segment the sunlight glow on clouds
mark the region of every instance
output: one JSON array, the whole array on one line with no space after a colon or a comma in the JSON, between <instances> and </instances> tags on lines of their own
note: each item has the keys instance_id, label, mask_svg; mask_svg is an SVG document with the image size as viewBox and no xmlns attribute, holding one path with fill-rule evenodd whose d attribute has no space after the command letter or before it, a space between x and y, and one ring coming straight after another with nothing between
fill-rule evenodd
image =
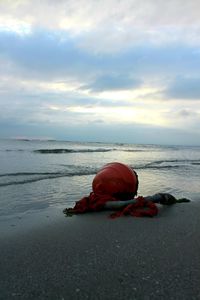
<instances>
[{"instance_id":1,"label":"sunlight glow on clouds","mask_svg":"<svg viewBox=\"0 0 200 300\"><path fill-rule=\"evenodd\" d=\"M109 91L101 92L95 96L98 98L116 100L127 101L131 101L135 99L136 100L151 94L152 93L154 94L160 91L156 89L149 87L143 87L145 88L140 88L133 90L127 90Z\"/></svg>"},{"instance_id":2,"label":"sunlight glow on clouds","mask_svg":"<svg viewBox=\"0 0 200 300\"><path fill-rule=\"evenodd\" d=\"M31 25L28 23L22 20L11 18L13 17L7 16L9 17L0 17L0 31L9 31L14 32L20 35L30 34L31 32Z\"/></svg>"},{"instance_id":3,"label":"sunlight glow on clouds","mask_svg":"<svg viewBox=\"0 0 200 300\"><path fill-rule=\"evenodd\" d=\"M52 110L63 113L68 111L74 113L84 114L88 117L89 115L91 121L94 121L97 116L103 121L107 124L117 124L115 123L122 124L145 124L158 125L163 126L167 126L169 122L163 118L160 117L160 113L157 111L151 110L151 113L142 108L134 107L136 108L126 107L111 107L107 108L99 106L94 107L72 106L69 107L52 105L48 108ZM67 124L67 119L66 122Z\"/></svg>"},{"instance_id":4,"label":"sunlight glow on clouds","mask_svg":"<svg viewBox=\"0 0 200 300\"><path fill-rule=\"evenodd\" d=\"M106 133L112 137L115 130L119 140L125 141L124 128L127 130L128 142L137 142L138 133L145 133L147 128L154 138L151 142L185 143L184 135L191 135L195 144L200 138L199 124L200 110L200 20L199 16L200 2L195 0L188 1L176 0L171 1L135 0L118 1L114 0L62 0L58 1L2 0L0 4L0 121L0 137L9 136L11 128L16 136L27 135L26 127L32 132L36 128L45 128L43 136L50 136L52 129L64 132L56 135L67 140L65 133L68 127L75 140L88 138L90 131L97 132L96 140L103 140ZM162 132L166 134L166 139L162 136ZM23 132L16 132L18 127ZM80 135L77 128L82 129ZM155 134L160 131L161 135Z\"/></svg>"},{"instance_id":5,"label":"sunlight glow on clouds","mask_svg":"<svg viewBox=\"0 0 200 300\"><path fill-rule=\"evenodd\" d=\"M73 91L79 88L81 86L78 83L72 82L40 82L38 86L42 89L48 91L62 92Z\"/></svg>"}]
</instances>

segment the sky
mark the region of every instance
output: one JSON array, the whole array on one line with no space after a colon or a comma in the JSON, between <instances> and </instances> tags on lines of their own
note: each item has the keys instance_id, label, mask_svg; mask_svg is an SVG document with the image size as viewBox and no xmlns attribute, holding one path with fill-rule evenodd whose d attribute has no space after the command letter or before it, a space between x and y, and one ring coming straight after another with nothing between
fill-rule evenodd
<instances>
[{"instance_id":1,"label":"sky","mask_svg":"<svg viewBox=\"0 0 200 300\"><path fill-rule=\"evenodd\" d=\"M38 138L80 141L119 142L129 143L160 144L200 145L200 2L196 0L81 0L0 0L0 138Z\"/></svg>"}]
</instances>

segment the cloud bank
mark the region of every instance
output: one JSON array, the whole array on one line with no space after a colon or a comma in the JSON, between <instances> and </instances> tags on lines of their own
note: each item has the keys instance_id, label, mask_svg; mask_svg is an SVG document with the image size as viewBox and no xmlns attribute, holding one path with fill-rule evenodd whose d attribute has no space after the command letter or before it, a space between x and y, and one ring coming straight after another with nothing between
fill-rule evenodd
<instances>
[{"instance_id":1,"label":"cloud bank","mask_svg":"<svg viewBox=\"0 0 200 300\"><path fill-rule=\"evenodd\" d=\"M46 137L53 133L53 138L117 141L153 143L197 143L199 138L200 94L200 24L199 13L200 5L198 1L148 1L143 0L139 2L132 0L118 1L114 0L100 1L85 0L71 1L37 1L19 0L13 1L0 1L0 119L1 124L0 137L25 135L38 136L38 130Z\"/></svg>"}]
</instances>

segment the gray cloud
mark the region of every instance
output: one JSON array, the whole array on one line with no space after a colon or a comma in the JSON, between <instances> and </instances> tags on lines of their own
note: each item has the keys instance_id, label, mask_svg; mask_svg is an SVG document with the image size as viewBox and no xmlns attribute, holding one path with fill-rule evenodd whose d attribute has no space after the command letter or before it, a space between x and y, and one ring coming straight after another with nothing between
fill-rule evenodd
<instances>
[{"instance_id":1,"label":"gray cloud","mask_svg":"<svg viewBox=\"0 0 200 300\"><path fill-rule=\"evenodd\" d=\"M200 77L177 77L172 83L169 87L166 92L166 94L169 98L182 99L189 99L200 100Z\"/></svg>"},{"instance_id":2,"label":"gray cloud","mask_svg":"<svg viewBox=\"0 0 200 300\"><path fill-rule=\"evenodd\" d=\"M114 73L109 73L111 74L106 74L102 76L97 77L95 80L95 81L88 85L81 87L84 89L89 89L92 91L98 92L107 91L128 89L132 89L141 85L141 80L132 78L129 74L124 73L120 74Z\"/></svg>"},{"instance_id":3,"label":"gray cloud","mask_svg":"<svg viewBox=\"0 0 200 300\"><path fill-rule=\"evenodd\" d=\"M31 137L38 137L38 132L40 136L47 136L59 139L77 141L100 141L107 142L142 143L159 144L183 144L181 145L199 144L200 136L199 132L190 132L190 131L173 128L170 129L157 126L147 126L135 124L126 125L122 124L115 124L99 123L94 120L94 122L88 122L88 124L81 124L71 125L70 123L66 125L61 123L56 126L54 123L50 124L41 123L24 125L19 123L7 122L0 122L0 135L6 137L24 136Z\"/></svg>"},{"instance_id":4,"label":"gray cloud","mask_svg":"<svg viewBox=\"0 0 200 300\"><path fill-rule=\"evenodd\" d=\"M67 133L69 137L75 135L77 140L83 133L83 140L90 133L90 139L118 139L119 135L123 140L139 142L174 141L178 140L178 136L185 138L182 130L157 127L146 127L134 124L121 128L121 124L110 124L98 112L93 114L87 113L90 108L101 107L99 108L129 106L131 102L122 100L100 99L102 91L111 91L116 93L121 89L151 88L143 95L132 99L131 108L138 102L137 113L148 108L152 111L151 105L155 105L156 116L162 118L165 111L175 111L166 117L171 117L174 127L191 128L190 136L197 138L198 134L193 136L191 131L199 127L198 114L194 116L195 107L189 99L200 100L200 54L199 50L200 36L199 2L194 0L188 1L183 4L182 0L167 1L161 0L156 1L150 0L137 1L131 0L118 1L114 0L102 0L98 1L88 0L66 0L56 1L50 0L38 1L9 0L0 2L0 115L2 122L1 136L12 131L31 132L41 130L42 134L49 136L48 130L61 138L60 130ZM75 85L72 90L67 91L50 86L59 83ZM186 99L187 104L182 109L179 99ZM73 111L72 106L80 107L80 111ZM182 122L184 118L188 120L186 125ZM174 98L174 101L159 101ZM148 99L150 104L146 107Z\"/></svg>"},{"instance_id":5,"label":"gray cloud","mask_svg":"<svg viewBox=\"0 0 200 300\"><path fill-rule=\"evenodd\" d=\"M51 80L64 80L64 78L76 78L80 79L92 88L100 90L106 85L111 88L116 88L117 84L127 87L137 84L146 77L152 78L152 76L176 76L183 73L196 75L200 73L200 54L197 48L184 45L161 47L144 44L127 49L116 54L104 54L100 55L92 53L86 52L78 46L79 42L79 37L73 38L62 32L59 34L55 32L43 31L35 31L32 34L22 37L14 33L0 32L0 58L4 63L4 69L0 71L2 73L11 72L27 78L33 78Z\"/></svg>"},{"instance_id":6,"label":"gray cloud","mask_svg":"<svg viewBox=\"0 0 200 300\"><path fill-rule=\"evenodd\" d=\"M193 117L197 115L196 112L197 111L186 109L181 109L181 110L177 112L177 115L180 117L186 118L190 117L195 118Z\"/></svg>"},{"instance_id":7,"label":"gray cloud","mask_svg":"<svg viewBox=\"0 0 200 300\"><path fill-rule=\"evenodd\" d=\"M26 74L26 76L40 78L44 77L44 74L47 78L56 77L61 77L69 74L73 75L77 71L81 73L85 68L86 65L91 63L92 58L87 54L79 50L72 39L66 37L64 41L54 32L43 32L35 32L25 37L21 37L14 33L0 32L0 49L1 57L14 64L17 69Z\"/></svg>"},{"instance_id":8,"label":"gray cloud","mask_svg":"<svg viewBox=\"0 0 200 300\"><path fill-rule=\"evenodd\" d=\"M33 27L37 27L49 29L63 29L68 31L73 34L81 33L85 35L85 33L89 33L89 38L86 34L85 43L90 47L94 46L97 51L99 47L102 50L109 50L108 46L113 49L117 46L125 47L125 42L130 45L132 41L151 40L156 41L160 40L162 44L165 39L173 41L178 38L175 32L177 27L182 29L182 40L186 39L186 27L192 26L192 33L200 25L199 14L200 6L199 1L193 0L182 2L182 0L165 1L163 0L144 0L140 1L134 0L125 0L121 1L111 0L102 0L98 1L90 0L63 0L55 1L51 0L35 1L28 0L24 1L14 1L0 1L0 7L1 15L8 19L11 17L16 20L25 21ZM100 45L108 45L105 49ZM196 39L198 39L198 34L196 34ZM163 27L167 28L166 32ZM192 37L188 35L188 39Z\"/></svg>"},{"instance_id":9,"label":"gray cloud","mask_svg":"<svg viewBox=\"0 0 200 300\"><path fill-rule=\"evenodd\" d=\"M61 0L57 1L51 0L43 0L42 2L38 0L33 1L29 0L24 1L22 0L17 0L13 2L12 0L0 1L0 6L2 14L8 14L14 16L15 18L19 17L27 19L32 15L32 24L38 24L45 26L59 26L59 18L67 18L85 21L88 19L92 25L97 24L104 23L109 21L113 23L121 21L122 24L132 24L135 20L135 24L140 24L154 25L174 23L175 24L199 24L199 14L200 6L199 2L195 0L191 0L184 3L180 0L167 1L161 0L154 1L152 0L144 0L140 2L136 0L126 0L117 2L114 0L101 0L97 2L92 0L79 0L75 1L71 0ZM45 19L42 11L46 12Z\"/></svg>"}]
</instances>

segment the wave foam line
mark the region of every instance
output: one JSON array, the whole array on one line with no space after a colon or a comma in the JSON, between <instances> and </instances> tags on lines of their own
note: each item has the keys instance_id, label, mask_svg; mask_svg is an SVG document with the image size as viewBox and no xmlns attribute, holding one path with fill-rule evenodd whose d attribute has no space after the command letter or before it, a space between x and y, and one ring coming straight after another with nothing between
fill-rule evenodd
<instances>
[{"instance_id":1,"label":"wave foam line","mask_svg":"<svg viewBox=\"0 0 200 300\"><path fill-rule=\"evenodd\" d=\"M145 165L147 166L156 165L154 164L170 163L189 163L193 164L194 163L198 163L196 164L200 163L200 159L191 159L193 160L187 159L175 159L171 160L160 160L151 162Z\"/></svg>"},{"instance_id":2,"label":"wave foam line","mask_svg":"<svg viewBox=\"0 0 200 300\"><path fill-rule=\"evenodd\" d=\"M36 182L49 179L61 178L64 177L81 176L92 175L96 174L96 170L94 171L77 172L59 173L18 173L17 172L17 176L29 175L41 175L48 174L48 176L44 176L40 177L27 179L19 181L13 181L2 183L0 183L0 187L2 187L14 185L18 185L23 184ZM16 175L13 175L14 173L13 174L2 174L1 177L6 176L16 176Z\"/></svg>"},{"instance_id":3,"label":"wave foam line","mask_svg":"<svg viewBox=\"0 0 200 300\"><path fill-rule=\"evenodd\" d=\"M0 177L4 177L15 176L29 176L33 175L31 176L36 175L58 175L62 173L58 172L54 172L56 173L48 172L41 172L43 173L39 172L18 172L16 173L10 173L0 174Z\"/></svg>"}]
</instances>

